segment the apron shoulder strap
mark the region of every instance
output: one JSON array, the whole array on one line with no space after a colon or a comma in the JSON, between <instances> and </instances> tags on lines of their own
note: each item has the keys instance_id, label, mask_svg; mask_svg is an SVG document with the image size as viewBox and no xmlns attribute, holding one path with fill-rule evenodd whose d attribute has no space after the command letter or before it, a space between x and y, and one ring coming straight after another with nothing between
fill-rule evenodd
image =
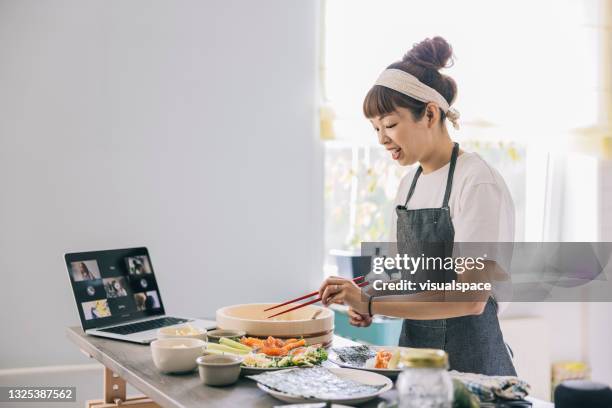
<instances>
[{"instance_id":1,"label":"apron shoulder strap","mask_svg":"<svg viewBox=\"0 0 612 408\"><path fill-rule=\"evenodd\" d=\"M418 178L422 172L422 168L423 167L419 166L413 178L407 197L404 204L404 207L407 207L408 202L412 196L414 192Z\"/></svg>"},{"instance_id":2,"label":"apron shoulder strap","mask_svg":"<svg viewBox=\"0 0 612 408\"><path fill-rule=\"evenodd\" d=\"M452 185L453 178L456 162L458 156L459 144L455 141L452 153L447 180L447 182L442 208L448 208L448 207Z\"/></svg>"},{"instance_id":3,"label":"apron shoulder strap","mask_svg":"<svg viewBox=\"0 0 612 408\"><path fill-rule=\"evenodd\" d=\"M455 141L453 148L450 163L445 193L442 208L448 208L449 199L452 187L452 183L456 161L458 156L459 144ZM407 207L407 205L414 192L416 185L417 181L423 170L421 166L419 166L413 178L406 200L405 199L404 207Z\"/></svg>"}]
</instances>

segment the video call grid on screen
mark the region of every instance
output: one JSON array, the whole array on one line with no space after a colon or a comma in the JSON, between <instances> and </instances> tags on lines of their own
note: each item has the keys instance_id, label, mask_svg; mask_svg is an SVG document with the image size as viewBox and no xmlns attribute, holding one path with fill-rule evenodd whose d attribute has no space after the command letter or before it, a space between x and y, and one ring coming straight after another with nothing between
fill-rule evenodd
<instances>
[{"instance_id":1,"label":"video call grid on screen","mask_svg":"<svg viewBox=\"0 0 612 408\"><path fill-rule=\"evenodd\" d=\"M66 254L65 258L83 328L88 329L111 325L139 318L164 314L163 305L156 282L151 261L146 247L126 249L98 251Z\"/></svg>"}]
</instances>

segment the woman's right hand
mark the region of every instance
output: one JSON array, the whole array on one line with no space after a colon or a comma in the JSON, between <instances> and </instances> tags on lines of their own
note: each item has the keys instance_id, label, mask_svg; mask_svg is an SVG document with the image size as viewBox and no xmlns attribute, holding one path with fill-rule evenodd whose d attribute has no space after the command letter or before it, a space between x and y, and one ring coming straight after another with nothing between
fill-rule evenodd
<instances>
[{"instance_id":1,"label":"woman's right hand","mask_svg":"<svg viewBox=\"0 0 612 408\"><path fill-rule=\"evenodd\" d=\"M349 323L352 325L358 327L366 327L370 326L372 322L372 318L366 314L362 314L356 311L352 308L348 308Z\"/></svg>"}]
</instances>

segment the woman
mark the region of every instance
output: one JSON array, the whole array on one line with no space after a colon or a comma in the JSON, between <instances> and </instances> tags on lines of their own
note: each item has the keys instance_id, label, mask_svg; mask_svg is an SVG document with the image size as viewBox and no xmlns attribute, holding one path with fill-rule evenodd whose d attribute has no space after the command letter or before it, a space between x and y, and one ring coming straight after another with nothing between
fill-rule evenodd
<instances>
[{"instance_id":1,"label":"woman","mask_svg":"<svg viewBox=\"0 0 612 408\"><path fill-rule=\"evenodd\" d=\"M127 296L127 292L120 281L113 281L113 285L117 297Z\"/></svg>"},{"instance_id":2,"label":"woman","mask_svg":"<svg viewBox=\"0 0 612 408\"><path fill-rule=\"evenodd\" d=\"M457 86L453 79L438 72L451 62L452 48L442 37L434 37L415 45L401 60L387 67L367 94L363 106L364 113L375 129L380 143L388 150L393 160L405 167L419 162L418 169L410 170L400 184L393 219L393 235L397 238L398 248L421 248L425 242L445 242L437 256L451 256L454 242L512 242L514 238L514 205L502 177L478 155L462 151L451 139L446 128L445 118L458 127L458 112L450 107L456 98ZM375 314L404 318L400 346L439 348L448 352L450 369L492 375L516 375L508 350L503 340L497 316L497 301L487 291L481 299L468 298L455 301L421 301L435 299L440 294L432 292L389 297L362 297L361 289L351 281L333 276L322 284L320 291L324 304L337 303L348 305L351 325L367 327ZM484 262L486 274L499 273L494 259ZM460 276L458 280L474 280L479 278L468 273Z\"/></svg>"},{"instance_id":3,"label":"woman","mask_svg":"<svg viewBox=\"0 0 612 408\"><path fill-rule=\"evenodd\" d=\"M147 296L143 293L136 293L134 296L134 300L136 305L137 311L141 311L146 310L146 304Z\"/></svg>"},{"instance_id":4,"label":"woman","mask_svg":"<svg viewBox=\"0 0 612 408\"><path fill-rule=\"evenodd\" d=\"M80 279L78 280L91 280L95 279L94 275L92 274L87 266L84 262L79 262L77 265L77 269L80 274Z\"/></svg>"}]
</instances>

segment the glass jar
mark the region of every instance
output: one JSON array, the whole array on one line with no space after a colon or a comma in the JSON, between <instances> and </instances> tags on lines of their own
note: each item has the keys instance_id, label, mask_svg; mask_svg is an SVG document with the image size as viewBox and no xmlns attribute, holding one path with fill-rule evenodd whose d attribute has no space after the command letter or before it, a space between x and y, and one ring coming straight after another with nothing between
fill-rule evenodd
<instances>
[{"instance_id":1,"label":"glass jar","mask_svg":"<svg viewBox=\"0 0 612 408\"><path fill-rule=\"evenodd\" d=\"M402 351L399 367L403 368L396 383L399 399L399 408L451 408L453 400L453 388L452 381L448 372L448 356L443 350L429 349L411 349Z\"/></svg>"}]
</instances>

